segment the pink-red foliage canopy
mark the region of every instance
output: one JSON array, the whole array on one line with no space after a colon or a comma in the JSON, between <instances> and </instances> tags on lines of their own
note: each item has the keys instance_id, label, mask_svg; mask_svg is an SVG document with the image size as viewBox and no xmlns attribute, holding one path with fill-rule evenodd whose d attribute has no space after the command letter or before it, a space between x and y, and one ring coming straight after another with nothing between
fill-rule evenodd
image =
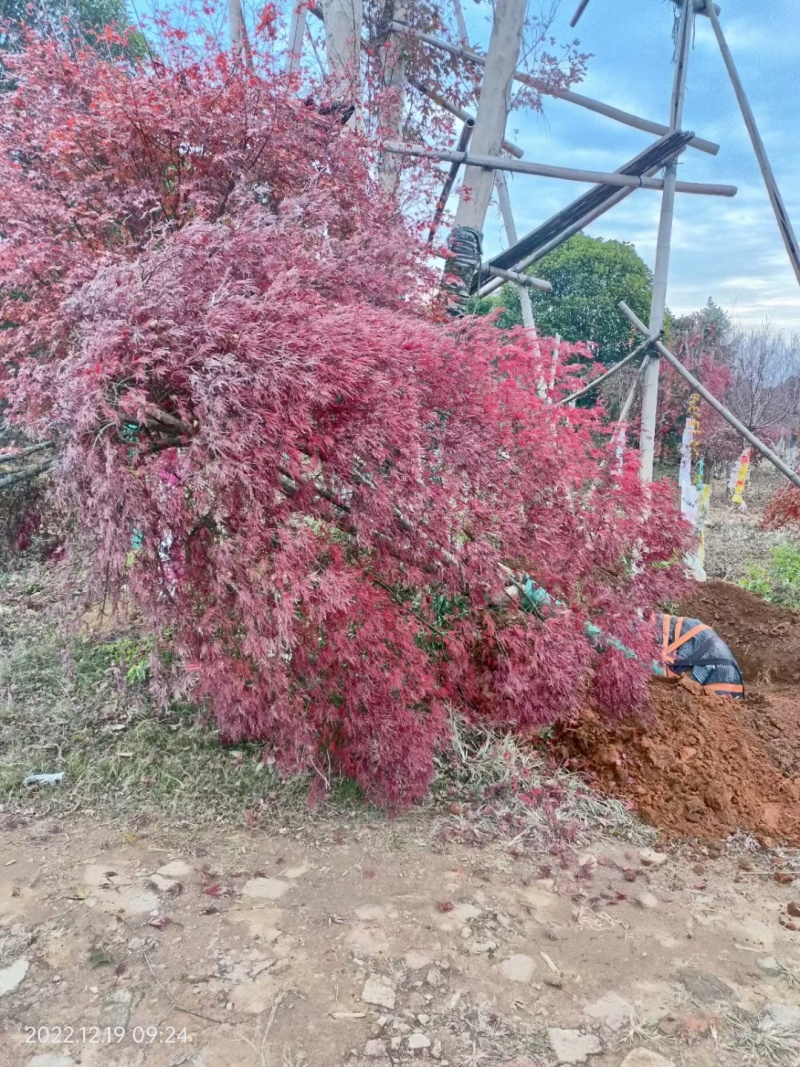
<instances>
[{"instance_id":1,"label":"pink-red foliage canopy","mask_svg":"<svg viewBox=\"0 0 800 1067\"><path fill-rule=\"evenodd\" d=\"M20 87L4 104L0 148L10 175L0 191L0 281L6 329L0 335L12 416L30 432L57 440L56 493L77 517L79 544L90 546L102 588L127 586L156 633L172 644L174 680L212 707L226 739L262 738L283 769L349 775L373 798L392 807L411 802L426 790L452 705L478 720L530 729L573 714L589 699L614 715L643 706L652 648L643 617L675 589L684 528L658 487L647 496L630 457L619 462L595 411L558 407L537 396L539 348L520 330L505 334L488 323L444 323L424 304L429 278L418 238L384 203L359 140L292 98L281 79L232 69L224 58L133 72L38 45L19 61ZM519 609L500 564L534 577L560 604L545 622ZM639 653L639 660L593 648L583 634L588 620ZM556 393L572 384L562 370Z\"/></svg>"}]
</instances>

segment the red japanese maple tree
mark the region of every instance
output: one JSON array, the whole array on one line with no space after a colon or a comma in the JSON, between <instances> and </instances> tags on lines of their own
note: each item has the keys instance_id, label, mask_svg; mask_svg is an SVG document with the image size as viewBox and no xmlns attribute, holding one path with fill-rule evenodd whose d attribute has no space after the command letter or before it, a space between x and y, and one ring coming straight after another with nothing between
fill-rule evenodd
<instances>
[{"instance_id":1,"label":"red japanese maple tree","mask_svg":"<svg viewBox=\"0 0 800 1067\"><path fill-rule=\"evenodd\" d=\"M281 77L233 68L222 54L188 64L179 56L131 71L86 54L69 57L39 42L16 62L20 85L4 102L0 144L8 175L0 191L0 298L7 327L0 335L11 416L32 435L55 441L54 493L76 518L75 546L91 551L99 589L129 589L156 635L173 650L169 679L212 707L226 739L260 738L285 771L315 769L320 786L337 773L354 778L369 796L392 807L412 802L428 788L436 746L446 743L450 707L483 721L530 729L573 714L588 700L614 715L643 706L652 651L645 617L679 582L684 527L660 487L642 488L633 457L617 458L597 411L561 407L539 397L540 349L522 329L504 333L483 321L445 322L430 303L432 283L420 239L380 194L366 144L295 98ZM527 612L505 567L521 582L528 574L554 598L546 612ZM587 621L640 656L586 640ZM554 394L570 389L569 371L560 371Z\"/></svg>"}]
</instances>

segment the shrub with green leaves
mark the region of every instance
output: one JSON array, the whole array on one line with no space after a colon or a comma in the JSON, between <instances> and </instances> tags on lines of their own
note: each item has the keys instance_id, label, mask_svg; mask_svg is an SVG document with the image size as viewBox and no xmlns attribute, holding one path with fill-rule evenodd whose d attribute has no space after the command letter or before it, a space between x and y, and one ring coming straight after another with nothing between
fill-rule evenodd
<instances>
[{"instance_id":1,"label":"shrub with green leaves","mask_svg":"<svg viewBox=\"0 0 800 1067\"><path fill-rule=\"evenodd\" d=\"M750 568L746 578L741 581L741 586L755 593L769 602L790 608L800 610L800 541L794 541L774 547L770 552L771 558L768 563L755 565Z\"/></svg>"}]
</instances>

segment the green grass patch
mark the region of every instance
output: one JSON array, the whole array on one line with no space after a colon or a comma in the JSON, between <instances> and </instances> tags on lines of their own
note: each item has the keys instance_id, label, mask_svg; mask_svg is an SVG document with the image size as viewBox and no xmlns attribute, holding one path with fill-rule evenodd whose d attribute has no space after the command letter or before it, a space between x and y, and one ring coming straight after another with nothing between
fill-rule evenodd
<instances>
[{"instance_id":1,"label":"green grass patch","mask_svg":"<svg viewBox=\"0 0 800 1067\"><path fill-rule=\"evenodd\" d=\"M746 576L739 584L744 588L750 590L769 602L800 611L800 542L793 541L773 547L770 551L770 557L767 562L753 565L749 568Z\"/></svg>"}]
</instances>

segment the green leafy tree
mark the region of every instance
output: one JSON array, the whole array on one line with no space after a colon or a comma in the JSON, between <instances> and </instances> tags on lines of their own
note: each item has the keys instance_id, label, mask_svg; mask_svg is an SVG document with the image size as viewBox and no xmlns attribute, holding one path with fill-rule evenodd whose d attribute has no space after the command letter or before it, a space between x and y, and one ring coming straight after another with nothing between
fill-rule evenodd
<instances>
[{"instance_id":1,"label":"green leafy tree","mask_svg":"<svg viewBox=\"0 0 800 1067\"><path fill-rule=\"evenodd\" d=\"M38 4L27 0L0 0L0 51L18 51L24 30L33 30L43 36L57 38L66 44L73 45L79 42L118 56L123 54L132 59L140 58L145 54L147 47L143 34L131 29L125 0L42 0ZM122 32L129 31L124 46L109 43L104 40L104 32L109 25Z\"/></svg>"},{"instance_id":2,"label":"green leafy tree","mask_svg":"<svg viewBox=\"0 0 800 1067\"><path fill-rule=\"evenodd\" d=\"M630 350L635 333L617 306L623 298L639 316L647 322L652 290L652 274L631 243L590 237L580 232L529 268L531 274L550 281L553 287L550 293L532 292L533 310L537 328L544 335L560 335L563 340L571 342L589 341L597 345L597 358L604 363L614 363ZM505 285L492 305L503 309L497 323L503 328L523 324L517 286ZM479 311L491 310L482 306Z\"/></svg>"}]
</instances>

